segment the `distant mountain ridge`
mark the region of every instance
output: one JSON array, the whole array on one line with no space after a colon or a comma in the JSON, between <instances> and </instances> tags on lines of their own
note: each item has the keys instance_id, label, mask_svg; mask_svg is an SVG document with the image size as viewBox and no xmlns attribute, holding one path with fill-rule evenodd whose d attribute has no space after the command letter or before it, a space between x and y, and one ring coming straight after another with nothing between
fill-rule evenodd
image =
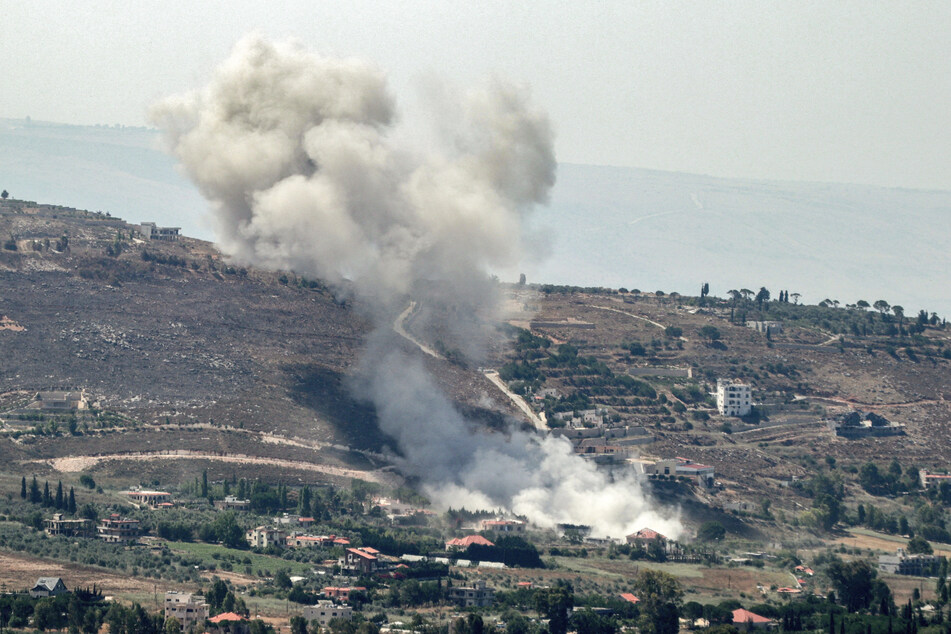
<instances>
[{"instance_id":1,"label":"distant mountain ridge","mask_svg":"<svg viewBox=\"0 0 951 634\"><path fill-rule=\"evenodd\" d=\"M710 282L712 294L723 296L731 289L768 287L775 295L781 289L802 293L803 301L815 303L829 297L844 304L884 299L913 313L922 308L944 315L951 313L949 250L951 239L951 192L884 188L861 185L740 180L633 168L561 164L550 207L534 215L531 225L547 244L548 259L521 266L529 281L698 293L702 282ZM213 236L203 217L207 206L196 190L175 168L173 159L161 152L157 132L144 128L74 126L0 119L0 186L18 197L114 213L136 223L146 220L182 227L185 234L208 239Z\"/></svg>"}]
</instances>

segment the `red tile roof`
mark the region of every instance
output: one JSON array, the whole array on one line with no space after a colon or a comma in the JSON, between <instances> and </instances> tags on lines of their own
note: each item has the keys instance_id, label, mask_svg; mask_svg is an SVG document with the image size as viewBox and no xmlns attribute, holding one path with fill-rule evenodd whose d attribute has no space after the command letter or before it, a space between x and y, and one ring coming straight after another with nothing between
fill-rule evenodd
<instances>
[{"instance_id":1,"label":"red tile roof","mask_svg":"<svg viewBox=\"0 0 951 634\"><path fill-rule=\"evenodd\" d=\"M348 548L347 552L355 555L361 558L368 560L375 560L378 558L373 555L363 550L356 548Z\"/></svg>"},{"instance_id":2,"label":"red tile roof","mask_svg":"<svg viewBox=\"0 0 951 634\"><path fill-rule=\"evenodd\" d=\"M455 547L466 548L471 545L494 546L494 543L479 535L471 535L461 538L455 538L446 542L446 547Z\"/></svg>"},{"instance_id":3,"label":"red tile roof","mask_svg":"<svg viewBox=\"0 0 951 634\"><path fill-rule=\"evenodd\" d=\"M633 604L635 604L640 601L638 597L631 593L623 593L619 595L623 599Z\"/></svg>"},{"instance_id":4,"label":"red tile roof","mask_svg":"<svg viewBox=\"0 0 951 634\"><path fill-rule=\"evenodd\" d=\"M242 621L246 620L244 617L232 612L223 613L209 619L209 621L216 624L223 622L227 622Z\"/></svg>"},{"instance_id":5,"label":"red tile roof","mask_svg":"<svg viewBox=\"0 0 951 634\"><path fill-rule=\"evenodd\" d=\"M667 540L667 537L651 529L647 528L642 528L644 529L639 530L630 536L628 536L634 539L649 540L659 539Z\"/></svg>"},{"instance_id":6,"label":"red tile roof","mask_svg":"<svg viewBox=\"0 0 951 634\"><path fill-rule=\"evenodd\" d=\"M741 608L733 611L733 624L740 624L749 622L755 624L759 623L763 624L772 622L771 619L766 618L744 609Z\"/></svg>"}]
</instances>

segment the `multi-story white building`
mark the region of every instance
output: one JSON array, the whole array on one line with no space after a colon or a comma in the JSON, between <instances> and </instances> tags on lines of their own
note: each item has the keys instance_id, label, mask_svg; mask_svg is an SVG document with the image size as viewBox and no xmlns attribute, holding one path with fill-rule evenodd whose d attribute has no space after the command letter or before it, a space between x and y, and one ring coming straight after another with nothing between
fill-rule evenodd
<instances>
[{"instance_id":1,"label":"multi-story white building","mask_svg":"<svg viewBox=\"0 0 951 634\"><path fill-rule=\"evenodd\" d=\"M748 415L751 411L752 406L751 393L751 386L735 380L718 380L717 385L717 406L720 414L727 416L743 416Z\"/></svg>"},{"instance_id":2,"label":"multi-story white building","mask_svg":"<svg viewBox=\"0 0 951 634\"><path fill-rule=\"evenodd\" d=\"M164 614L166 619L174 617L180 624L183 632L187 632L194 623L203 624L209 613L209 608L202 597L197 597L189 593L170 591L165 593Z\"/></svg>"}]
</instances>

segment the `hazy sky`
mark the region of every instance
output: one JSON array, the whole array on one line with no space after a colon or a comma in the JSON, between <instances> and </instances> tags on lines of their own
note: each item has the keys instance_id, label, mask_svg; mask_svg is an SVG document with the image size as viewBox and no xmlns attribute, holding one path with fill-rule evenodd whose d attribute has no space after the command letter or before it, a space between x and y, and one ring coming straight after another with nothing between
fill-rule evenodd
<instances>
[{"instance_id":1,"label":"hazy sky","mask_svg":"<svg viewBox=\"0 0 951 634\"><path fill-rule=\"evenodd\" d=\"M465 87L494 74L532 87L535 100L550 113L556 129L559 161L642 167L740 177L854 182L893 186L951 189L951 2L939 2L607 2L480 2L358 0L282 2L212 1L61 2L0 0L0 116L74 123L144 125L147 106L163 95L201 86L238 38L253 29L273 38L294 37L320 53L366 58L385 69L403 110L411 109L417 86L438 76Z\"/></svg>"}]
</instances>

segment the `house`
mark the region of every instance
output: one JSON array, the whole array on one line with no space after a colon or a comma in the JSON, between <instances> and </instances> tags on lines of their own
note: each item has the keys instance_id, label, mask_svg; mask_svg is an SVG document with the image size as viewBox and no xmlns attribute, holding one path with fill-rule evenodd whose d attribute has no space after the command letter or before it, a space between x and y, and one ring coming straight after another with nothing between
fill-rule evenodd
<instances>
[{"instance_id":1,"label":"house","mask_svg":"<svg viewBox=\"0 0 951 634\"><path fill-rule=\"evenodd\" d=\"M153 509L157 508L161 505L166 504L171 504L172 497L170 493L159 491L143 491L129 491L125 494L135 503L147 506Z\"/></svg>"},{"instance_id":2,"label":"house","mask_svg":"<svg viewBox=\"0 0 951 634\"><path fill-rule=\"evenodd\" d=\"M933 555L916 554L910 555L900 548L898 548L895 555L880 555L878 565L880 571L893 574L916 576L933 576L937 574L940 566L940 557Z\"/></svg>"},{"instance_id":3,"label":"house","mask_svg":"<svg viewBox=\"0 0 951 634\"><path fill-rule=\"evenodd\" d=\"M285 544L288 548L294 548L298 549L303 548L316 548L324 546L326 538L322 537L295 533L292 533L286 537Z\"/></svg>"},{"instance_id":4,"label":"house","mask_svg":"<svg viewBox=\"0 0 951 634\"><path fill-rule=\"evenodd\" d=\"M632 604L636 604L640 602L640 599L632 593L620 593L620 598Z\"/></svg>"},{"instance_id":5,"label":"house","mask_svg":"<svg viewBox=\"0 0 951 634\"><path fill-rule=\"evenodd\" d=\"M310 517L302 517L298 515L294 515L285 513L280 517L275 519L275 523L281 525L288 525L304 527L306 528L312 526L315 522L314 518Z\"/></svg>"},{"instance_id":6,"label":"house","mask_svg":"<svg viewBox=\"0 0 951 634\"><path fill-rule=\"evenodd\" d=\"M365 592L367 588L362 586L355 586L351 587L324 587L322 590L325 595L330 598L339 599L344 602L350 601L349 600L351 593L356 592Z\"/></svg>"},{"instance_id":7,"label":"house","mask_svg":"<svg viewBox=\"0 0 951 634\"><path fill-rule=\"evenodd\" d=\"M29 592L30 596L34 598L55 596L69 592L60 577L40 577Z\"/></svg>"},{"instance_id":8,"label":"house","mask_svg":"<svg viewBox=\"0 0 951 634\"><path fill-rule=\"evenodd\" d=\"M178 240L181 228L177 227L159 227L153 222L144 222L138 226L139 233L145 238L149 240L174 241Z\"/></svg>"},{"instance_id":9,"label":"house","mask_svg":"<svg viewBox=\"0 0 951 634\"><path fill-rule=\"evenodd\" d=\"M367 546L363 548L347 548L344 557L339 561L342 568L361 574L369 574L377 570L380 562L377 556L380 552Z\"/></svg>"},{"instance_id":10,"label":"house","mask_svg":"<svg viewBox=\"0 0 951 634\"><path fill-rule=\"evenodd\" d=\"M322 628L326 628L332 619L338 619L349 621L352 619L353 610L350 606L344 605L337 605L328 600L320 600L316 605L305 607L303 611L304 618L310 623L317 622Z\"/></svg>"},{"instance_id":11,"label":"house","mask_svg":"<svg viewBox=\"0 0 951 634\"><path fill-rule=\"evenodd\" d=\"M644 464L644 472L650 476L682 476L694 479L700 484L711 486L715 480L715 467L696 463L689 459L681 457L660 460L652 464Z\"/></svg>"},{"instance_id":12,"label":"house","mask_svg":"<svg viewBox=\"0 0 951 634\"><path fill-rule=\"evenodd\" d=\"M920 483L923 489L930 489L939 487L941 483L946 482L951 484L951 475L943 474L937 474L929 472L926 470L920 470L919 475Z\"/></svg>"},{"instance_id":13,"label":"house","mask_svg":"<svg viewBox=\"0 0 951 634\"><path fill-rule=\"evenodd\" d=\"M246 538L252 548L266 548L271 546L284 547L286 539L286 534L284 531L265 526L259 526L246 533Z\"/></svg>"},{"instance_id":14,"label":"house","mask_svg":"<svg viewBox=\"0 0 951 634\"><path fill-rule=\"evenodd\" d=\"M628 544L637 545L645 547L652 543L656 543L661 546L665 546L669 539L662 534L649 528L643 528L629 535L627 535L625 539Z\"/></svg>"},{"instance_id":15,"label":"house","mask_svg":"<svg viewBox=\"0 0 951 634\"><path fill-rule=\"evenodd\" d=\"M249 624L246 618L233 612L227 612L208 619L211 625L208 630L209 634L249 634Z\"/></svg>"},{"instance_id":16,"label":"house","mask_svg":"<svg viewBox=\"0 0 951 634\"><path fill-rule=\"evenodd\" d=\"M479 535L470 535L460 538L455 538L446 542L446 550L465 550L471 545L490 546L494 546L495 544L487 539Z\"/></svg>"},{"instance_id":17,"label":"house","mask_svg":"<svg viewBox=\"0 0 951 634\"><path fill-rule=\"evenodd\" d=\"M489 607L493 605L495 589L487 587L484 581L478 580L470 587L449 587L449 599L456 602L463 607Z\"/></svg>"},{"instance_id":18,"label":"house","mask_svg":"<svg viewBox=\"0 0 951 634\"><path fill-rule=\"evenodd\" d=\"M138 520L122 518L117 514L113 514L108 518L103 519L97 529L99 538L108 543L121 543L134 542L137 538L140 532Z\"/></svg>"},{"instance_id":19,"label":"house","mask_svg":"<svg viewBox=\"0 0 951 634\"><path fill-rule=\"evenodd\" d=\"M481 526L483 531L488 531L504 533L521 533L525 531L525 522L514 520L481 520Z\"/></svg>"},{"instance_id":20,"label":"house","mask_svg":"<svg viewBox=\"0 0 951 634\"><path fill-rule=\"evenodd\" d=\"M63 519L62 513L56 513L49 519L44 521L45 527L45 531L49 536L82 537L90 537L93 533L93 524L91 520L85 519Z\"/></svg>"},{"instance_id":21,"label":"house","mask_svg":"<svg viewBox=\"0 0 951 634\"><path fill-rule=\"evenodd\" d=\"M77 391L54 391L38 392L34 398L34 402L30 404L30 408L55 411L64 411L85 410L89 408L89 402L84 390Z\"/></svg>"},{"instance_id":22,"label":"house","mask_svg":"<svg viewBox=\"0 0 951 634\"><path fill-rule=\"evenodd\" d=\"M244 499L246 500L239 499L235 496L230 495L221 500L216 500L214 503L215 507L223 510L246 511L250 511L250 500Z\"/></svg>"},{"instance_id":23,"label":"house","mask_svg":"<svg viewBox=\"0 0 951 634\"><path fill-rule=\"evenodd\" d=\"M771 629L776 626L776 622L772 620L741 608L733 611L733 625L738 629L746 631L754 629Z\"/></svg>"},{"instance_id":24,"label":"house","mask_svg":"<svg viewBox=\"0 0 951 634\"><path fill-rule=\"evenodd\" d=\"M735 416L740 417L748 415L751 411L752 406L751 395L751 385L740 382L736 380L721 380L717 380L717 407L720 414L726 416Z\"/></svg>"},{"instance_id":25,"label":"house","mask_svg":"<svg viewBox=\"0 0 951 634\"><path fill-rule=\"evenodd\" d=\"M188 631L194 623L203 624L208 617L209 609L203 598L194 596L190 593L171 591L165 593L164 608L164 619L175 618L179 623L183 631Z\"/></svg>"}]
</instances>

